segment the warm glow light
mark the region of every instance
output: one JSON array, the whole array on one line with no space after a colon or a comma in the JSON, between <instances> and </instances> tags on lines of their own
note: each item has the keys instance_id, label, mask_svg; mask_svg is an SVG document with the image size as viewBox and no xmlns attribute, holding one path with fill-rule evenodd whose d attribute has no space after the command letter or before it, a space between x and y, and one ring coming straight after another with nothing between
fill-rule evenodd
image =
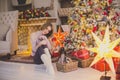
<instances>
[{"instance_id":1,"label":"warm glow light","mask_svg":"<svg viewBox=\"0 0 120 80\"><path fill-rule=\"evenodd\" d=\"M119 45L120 39L120 38L112 42L110 42L109 29L109 27L107 26L104 37L104 38L102 42L93 32L92 34L95 40L95 42L97 45L97 47L91 48L88 49L91 51L97 53L96 57L95 58L90 66L94 65L94 64L103 58L104 58L104 60L108 63L110 68L114 75L115 73L115 71L113 62L112 57L119 57L120 59L120 53L116 52L114 49L114 47L116 47L118 43Z\"/></svg>"}]
</instances>

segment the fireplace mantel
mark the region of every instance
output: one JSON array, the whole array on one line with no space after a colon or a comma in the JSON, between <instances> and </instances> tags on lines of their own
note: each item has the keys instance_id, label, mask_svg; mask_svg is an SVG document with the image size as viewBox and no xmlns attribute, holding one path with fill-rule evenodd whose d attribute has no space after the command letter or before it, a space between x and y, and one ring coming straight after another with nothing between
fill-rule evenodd
<instances>
[{"instance_id":1,"label":"fireplace mantel","mask_svg":"<svg viewBox=\"0 0 120 80\"><path fill-rule=\"evenodd\" d=\"M34 18L26 20L27 19L19 19L19 26L25 26L23 27L28 26L36 26L41 25L47 21L54 23L56 22L56 18L54 17L44 17L40 18Z\"/></svg>"}]
</instances>

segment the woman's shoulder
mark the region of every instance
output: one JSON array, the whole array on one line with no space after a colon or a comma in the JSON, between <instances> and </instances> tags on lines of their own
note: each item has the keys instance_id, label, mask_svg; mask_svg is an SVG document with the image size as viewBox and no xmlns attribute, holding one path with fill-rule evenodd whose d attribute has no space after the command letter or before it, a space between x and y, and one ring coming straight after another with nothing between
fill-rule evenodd
<instances>
[{"instance_id":1,"label":"woman's shoulder","mask_svg":"<svg viewBox=\"0 0 120 80\"><path fill-rule=\"evenodd\" d=\"M41 34L41 31L38 31L31 33L31 36L33 36Z\"/></svg>"},{"instance_id":2,"label":"woman's shoulder","mask_svg":"<svg viewBox=\"0 0 120 80\"><path fill-rule=\"evenodd\" d=\"M35 32L34 32L30 34L31 38L36 38L42 33L39 31Z\"/></svg>"}]
</instances>

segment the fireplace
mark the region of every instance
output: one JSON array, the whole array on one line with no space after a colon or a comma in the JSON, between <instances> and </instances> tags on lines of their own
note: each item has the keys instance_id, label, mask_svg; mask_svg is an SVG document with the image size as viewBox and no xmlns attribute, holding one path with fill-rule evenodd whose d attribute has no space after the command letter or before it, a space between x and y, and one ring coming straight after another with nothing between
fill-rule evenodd
<instances>
[{"instance_id":1,"label":"fireplace","mask_svg":"<svg viewBox=\"0 0 120 80\"><path fill-rule=\"evenodd\" d=\"M54 27L53 27L55 32L56 28L56 18L52 17L45 17L43 18L38 18L26 20L19 20L18 33L18 49L19 47L17 54L24 54L29 55L31 52L30 35L31 33L36 31L40 30L42 24L43 24L47 21L51 22L52 23Z\"/></svg>"}]
</instances>

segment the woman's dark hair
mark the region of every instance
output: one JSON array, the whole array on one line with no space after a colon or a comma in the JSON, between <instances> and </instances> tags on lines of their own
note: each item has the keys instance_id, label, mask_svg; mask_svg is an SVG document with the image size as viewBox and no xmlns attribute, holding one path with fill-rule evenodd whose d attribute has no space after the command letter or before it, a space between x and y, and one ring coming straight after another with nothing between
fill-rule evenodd
<instances>
[{"instance_id":1,"label":"woman's dark hair","mask_svg":"<svg viewBox=\"0 0 120 80\"><path fill-rule=\"evenodd\" d=\"M51 31L47 34L44 36L49 37L52 35L53 31L53 26L52 28L53 25L49 22L47 22L43 24L41 28L41 30L43 30L47 28L49 25L51 27Z\"/></svg>"}]
</instances>

